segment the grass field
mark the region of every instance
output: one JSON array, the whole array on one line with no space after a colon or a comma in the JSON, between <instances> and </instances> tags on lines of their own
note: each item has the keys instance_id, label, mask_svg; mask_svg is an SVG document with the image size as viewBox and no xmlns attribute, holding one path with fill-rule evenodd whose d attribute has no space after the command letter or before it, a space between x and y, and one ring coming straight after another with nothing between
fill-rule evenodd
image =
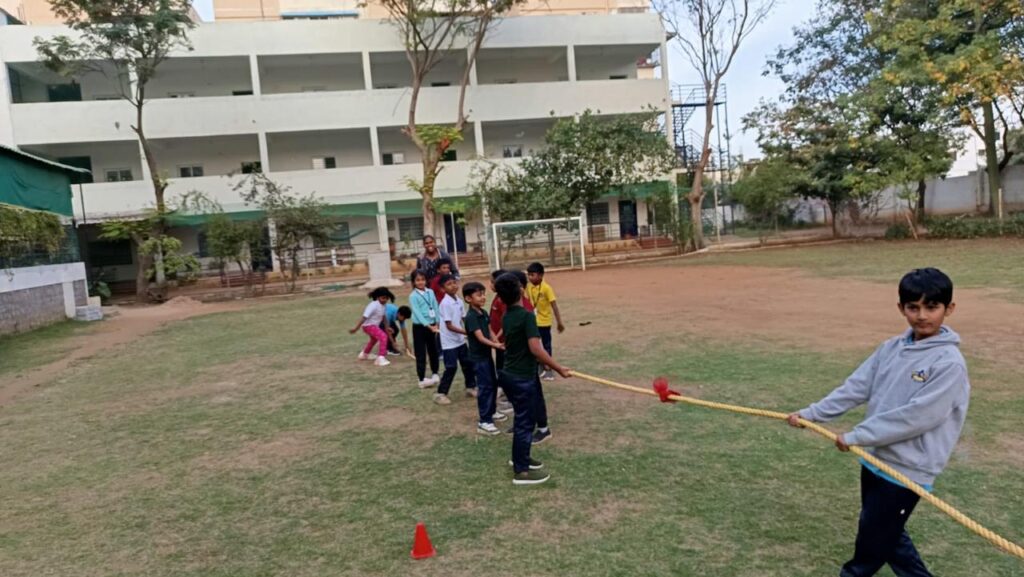
<instances>
[{"instance_id":1,"label":"grass field","mask_svg":"<svg viewBox=\"0 0 1024 577\"><path fill-rule=\"evenodd\" d=\"M363 339L346 334L366 300L357 294L260 303L241 311L209 315L172 324L129 345L87 359L0 412L0 575L295 576L329 575L464 576L497 573L539 576L834 576L851 551L858 510L857 464L817 437L777 422L656 402L574 380L545 384L555 438L535 451L553 473L553 481L538 488L512 488L508 466L510 437L482 438L474 433L474 402L457 394L451 407L437 407L417 388L410 360L379 369L353 360ZM967 339L981 318L1024 317L1013 275L1023 267L1021 244L978 242L953 244L887 243L780 250L552 276L570 329L555 340L556 355L572 368L647 387L655 375L667 375L677 389L705 398L791 411L814 401L843 379L893 326L861 312L888 298L894 277L921 262L940 262L965 286L1006 288L1014 299L978 292L963 295L976 317L964 318ZM988 342L964 343L972 373L973 398L963 441L935 493L1018 543L1024 538L1024 438L1020 426L1024 403L1022 357L989 354ZM909 527L935 575L1008 576L1024 574L1024 563L1000 552L923 503ZM735 320L798 303L829 309L837 293L845 296L833 318L849 330L849 338L822 344L800 326L779 321L748 327ZM0 341L1 385L12 355L21 371L67 348L73 329L55 329ZM425 521L439 554L417 563L408 559L415 522ZM807 292L760 301L782 267L801 269L790 282ZM746 309L727 323L716 320L726 307ZM689 287L720 296L700 302ZM836 424L840 430L856 422L856 413ZM726 273L750 285L719 280ZM1024 340L1005 349L1021 351Z\"/></svg>"}]
</instances>

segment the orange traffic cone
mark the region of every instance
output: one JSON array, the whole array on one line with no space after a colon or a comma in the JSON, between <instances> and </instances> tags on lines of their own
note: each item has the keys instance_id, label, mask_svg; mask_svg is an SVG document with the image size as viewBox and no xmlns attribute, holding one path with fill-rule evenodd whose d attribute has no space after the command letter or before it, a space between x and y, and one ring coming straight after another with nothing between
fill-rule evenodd
<instances>
[{"instance_id":1,"label":"orange traffic cone","mask_svg":"<svg viewBox=\"0 0 1024 577\"><path fill-rule=\"evenodd\" d=\"M411 554L412 558L418 560L433 557L436 553L428 535L424 523L418 522L415 529L414 544Z\"/></svg>"}]
</instances>

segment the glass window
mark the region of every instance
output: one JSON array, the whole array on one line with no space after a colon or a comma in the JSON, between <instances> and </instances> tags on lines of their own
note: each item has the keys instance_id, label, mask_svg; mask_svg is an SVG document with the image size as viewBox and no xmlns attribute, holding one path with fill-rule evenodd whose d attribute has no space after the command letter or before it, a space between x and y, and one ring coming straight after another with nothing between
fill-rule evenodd
<instances>
[{"instance_id":1,"label":"glass window","mask_svg":"<svg viewBox=\"0 0 1024 577\"><path fill-rule=\"evenodd\" d=\"M609 207L608 203L595 203L587 206L587 216L588 224L593 225L610 224Z\"/></svg>"}]
</instances>

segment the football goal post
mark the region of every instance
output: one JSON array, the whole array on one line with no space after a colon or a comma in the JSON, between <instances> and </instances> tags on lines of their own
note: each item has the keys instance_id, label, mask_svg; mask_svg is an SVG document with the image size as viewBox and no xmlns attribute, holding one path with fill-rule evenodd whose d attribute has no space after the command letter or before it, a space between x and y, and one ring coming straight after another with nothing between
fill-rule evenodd
<instances>
[{"instance_id":1,"label":"football goal post","mask_svg":"<svg viewBox=\"0 0 1024 577\"><path fill-rule=\"evenodd\" d=\"M586 269L585 240L581 216L496 223L492 223L492 239L494 259L496 268L524 270L529 263L537 261L542 263L547 268L577 268Z\"/></svg>"}]
</instances>

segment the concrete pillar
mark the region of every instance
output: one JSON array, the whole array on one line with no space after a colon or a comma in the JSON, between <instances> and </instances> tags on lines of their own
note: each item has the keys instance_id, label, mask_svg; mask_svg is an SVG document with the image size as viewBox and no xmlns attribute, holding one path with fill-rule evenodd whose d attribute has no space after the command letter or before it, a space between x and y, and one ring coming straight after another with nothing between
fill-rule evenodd
<instances>
[{"instance_id":1,"label":"concrete pillar","mask_svg":"<svg viewBox=\"0 0 1024 577\"><path fill-rule=\"evenodd\" d=\"M381 166L382 164L381 152L379 142L378 130L376 126L371 126L369 129L370 133L371 151L373 159L373 166Z\"/></svg>"},{"instance_id":2,"label":"concrete pillar","mask_svg":"<svg viewBox=\"0 0 1024 577\"><path fill-rule=\"evenodd\" d=\"M250 75L253 95L257 96L261 96L262 92L261 87L261 81L259 72L258 59L257 55L251 54L249 57Z\"/></svg>"},{"instance_id":3,"label":"concrete pillar","mask_svg":"<svg viewBox=\"0 0 1024 577\"><path fill-rule=\"evenodd\" d=\"M271 169L269 158L269 152L266 133L261 131L257 133L261 168L263 173L266 174L270 173Z\"/></svg>"},{"instance_id":4,"label":"concrete pillar","mask_svg":"<svg viewBox=\"0 0 1024 577\"><path fill-rule=\"evenodd\" d=\"M569 45L567 48L567 64L568 78L569 82L577 82L577 76L575 56L575 50L573 45Z\"/></svg>"},{"instance_id":5,"label":"concrete pillar","mask_svg":"<svg viewBox=\"0 0 1024 577\"><path fill-rule=\"evenodd\" d=\"M64 307L66 317L73 319L76 317L76 302L74 290L74 281L64 281L62 284Z\"/></svg>"},{"instance_id":6,"label":"concrete pillar","mask_svg":"<svg viewBox=\"0 0 1024 577\"><path fill-rule=\"evenodd\" d=\"M379 247L381 251L389 252L388 230L385 203L383 200L377 200L377 224L379 240Z\"/></svg>"},{"instance_id":7,"label":"concrete pillar","mask_svg":"<svg viewBox=\"0 0 1024 577\"><path fill-rule=\"evenodd\" d=\"M362 54L362 66L364 81L364 86L365 90L372 90L373 88L372 73L370 56L369 52L365 51Z\"/></svg>"},{"instance_id":8,"label":"concrete pillar","mask_svg":"<svg viewBox=\"0 0 1024 577\"><path fill-rule=\"evenodd\" d=\"M276 226L272 218L267 220L269 242L271 249L271 263L273 272L280 272L281 268L280 257L273 248L276 244Z\"/></svg>"},{"instance_id":9,"label":"concrete pillar","mask_svg":"<svg viewBox=\"0 0 1024 577\"><path fill-rule=\"evenodd\" d=\"M476 155L481 158L485 156L485 148L483 138L482 122L478 120L473 122L474 128L474 136L476 148Z\"/></svg>"},{"instance_id":10,"label":"concrete pillar","mask_svg":"<svg viewBox=\"0 0 1024 577\"><path fill-rule=\"evenodd\" d=\"M4 62L0 61L0 110L4 111L0 116L0 144L11 147L15 147L12 117L8 112L10 111L13 97L11 92L7 66Z\"/></svg>"}]
</instances>

